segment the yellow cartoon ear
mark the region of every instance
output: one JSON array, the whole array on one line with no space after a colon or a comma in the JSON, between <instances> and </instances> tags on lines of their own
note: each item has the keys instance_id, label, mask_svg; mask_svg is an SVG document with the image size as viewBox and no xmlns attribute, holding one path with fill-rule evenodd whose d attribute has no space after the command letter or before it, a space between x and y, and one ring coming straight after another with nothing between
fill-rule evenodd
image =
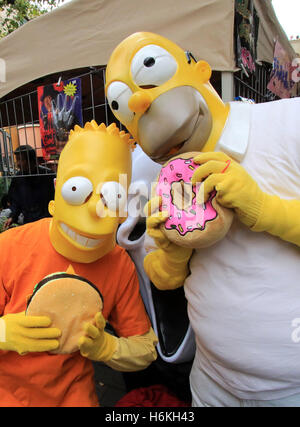
<instances>
[{"instance_id":1,"label":"yellow cartoon ear","mask_svg":"<svg viewBox=\"0 0 300 427\"><path fill-rule=\"evenodd\" d=\"M54 216L55 208L55 204L54 200L53 200L49 202L48 206L48 210L51 216Z\"/></svg>"},{"instance_id":2,"label":"yellow cartoon ear","mask_svg":"<svg viewBox=\"0 0 300 427\"><path fill-rule=\"evenodd\" d=\"M197 72L202 82L203 83L207 83L210 79L212 74L212 70L209 64L205 61L201 60L202 61L198 61L196 65Z\"/></svg>"}]
</instances>

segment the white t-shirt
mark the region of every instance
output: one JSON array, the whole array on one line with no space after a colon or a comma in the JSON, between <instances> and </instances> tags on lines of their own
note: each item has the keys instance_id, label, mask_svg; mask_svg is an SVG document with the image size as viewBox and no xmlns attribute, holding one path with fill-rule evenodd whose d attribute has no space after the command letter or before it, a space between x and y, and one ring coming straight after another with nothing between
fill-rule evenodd
<instances>
[{"instance_id":1,"label":"white t-shirt","mask_svg":"<svg viewBox=\"0 0 300 427\"><path fill-rule=\"evenodd\" d=\"M190 263L191 275L186 279L185 286L190 321L195 333L197 348L191 377L192 389L198 390L197 373L201 369L221 386L241 399L270 400L282 398L300 392L300 342L294 339L296 326L295 319L300 319L300 248L266 233L254 233L236 219L227 236L220 242L209 248L195 251ZM257 182L263 191L289 199L300 199L300 98L255 105L234 103L229 120L217 149L231 153L230 145L239 146L234 130L230 139L232 126L243 133L240 146L246 153L241 163ZM198 396L193 396L195 403Z\"/></svg>"}]
</instances>

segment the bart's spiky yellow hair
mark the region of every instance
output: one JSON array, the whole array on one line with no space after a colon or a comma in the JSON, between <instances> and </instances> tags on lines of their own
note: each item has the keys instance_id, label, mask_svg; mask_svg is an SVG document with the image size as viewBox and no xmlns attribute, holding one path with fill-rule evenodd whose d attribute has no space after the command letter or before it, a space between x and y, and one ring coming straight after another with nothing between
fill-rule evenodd
<instances>
[{"instance_id":1,"label":"bart's spiky yellow hair","mask_svg":"<svg viewBox=\"0 0 300 427\"><path fill-rule=\"evenodd\" d=\"M115 123L110 124L107 128L103 122L99 126L95 120L90 121L92 122L87 122L83 128L77 125L75 125L74 130L70 130L69 140L70 140L78 135L88 131L102 132L106 132L111 135L118 136L126 143L128 144L132 151L135 149L136 145L134 139L129 135L131 134L119 130Z\"/></svg>"}]
</instances>

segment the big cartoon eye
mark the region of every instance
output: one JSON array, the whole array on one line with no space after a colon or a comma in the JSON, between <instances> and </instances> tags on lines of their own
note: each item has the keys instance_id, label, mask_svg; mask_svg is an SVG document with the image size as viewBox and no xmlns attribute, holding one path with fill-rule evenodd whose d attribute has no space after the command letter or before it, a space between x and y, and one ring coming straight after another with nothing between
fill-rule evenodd
<instances>
[{"instance_id":1,"label":"big cartoon eye","mask_svg":"<svg viewBox=\"0 0 300 427\"><path fill-rule=\"evenodd\" d=\"M127 193L123 186L118 182L111 181L104 183L101 189L101 198L103 203L110 211L114 212L122 210L125 208L127 200Z\"/></svg>"},{"instance_id":2,"label":"big cartoon eye","mask_svg":"<svg viewBox=\"0 0 300 427\"><path fill-rule=\"evenodd\" d=\"M127 123L131 122L134 116L133 112L128 108L128 102L132 95L133 94L131 90L126 84L122 82L117 81L110 84L107 91L107 98L110 106L114 114L119 120L122 123Z\"/></svg>"},{"instance_id":3,"label":"big cartoon eye","mask_svg":"<svg viewBox=\"0 0 300 427\"><path fill-rule=\"evenodd\" d=\"M175 73L177 69L177 62L171 54L162 47L155 45L148 45L139 50L134 57L131 64L131 71L133 79L137 85L141 87L146 86L158 86L169 80Z\"/></svg>"},{"instance_id":4,"label":"big cartoon eye","mask_svg":"<svg viewBox=\"0 0 300 427\"><path fill-rule=\"evenodd\" d=\"M66 181L62 187L61 193L63 198L68 203L72 205L82 205L88 198L91 194L93 190L93 186L90 180L84 177L79 176L77 177L73 177Z\"/></svg>"}]
</instances>

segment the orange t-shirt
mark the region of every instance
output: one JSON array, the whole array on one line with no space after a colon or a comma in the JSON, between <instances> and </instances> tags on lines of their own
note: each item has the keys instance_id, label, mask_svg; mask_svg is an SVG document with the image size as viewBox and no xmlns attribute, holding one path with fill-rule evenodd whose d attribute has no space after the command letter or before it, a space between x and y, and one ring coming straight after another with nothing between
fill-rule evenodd
<instances>
[{"instance_id":1,"label":"orange t-shirt","mask_svg":"<svg viewBox=\"0 0 300 427\"><path fill-rule=\"evenodd\" d=\"M94 263L86 264L71 262L56 252L49 239L49 229L50 219L46 218L0 234L0 317L9 313L17 313L25 311L27 298L32 292L35 285L44 277L53 273L66 271L70 263L77 274L87 279L97 286L101 292L104 300L103 315L113 327L117 334L124 337L144 334L149 330L150 324L139 291L139 285L134 265L125 250L117 246L108 254ZM0 406L98 406L93 377L94 373L92 362L81 356L79 352L68 355L54 355L46 353L31 353L21 356L14 351L0 351Z\"/></svg>"}]
</instances>

